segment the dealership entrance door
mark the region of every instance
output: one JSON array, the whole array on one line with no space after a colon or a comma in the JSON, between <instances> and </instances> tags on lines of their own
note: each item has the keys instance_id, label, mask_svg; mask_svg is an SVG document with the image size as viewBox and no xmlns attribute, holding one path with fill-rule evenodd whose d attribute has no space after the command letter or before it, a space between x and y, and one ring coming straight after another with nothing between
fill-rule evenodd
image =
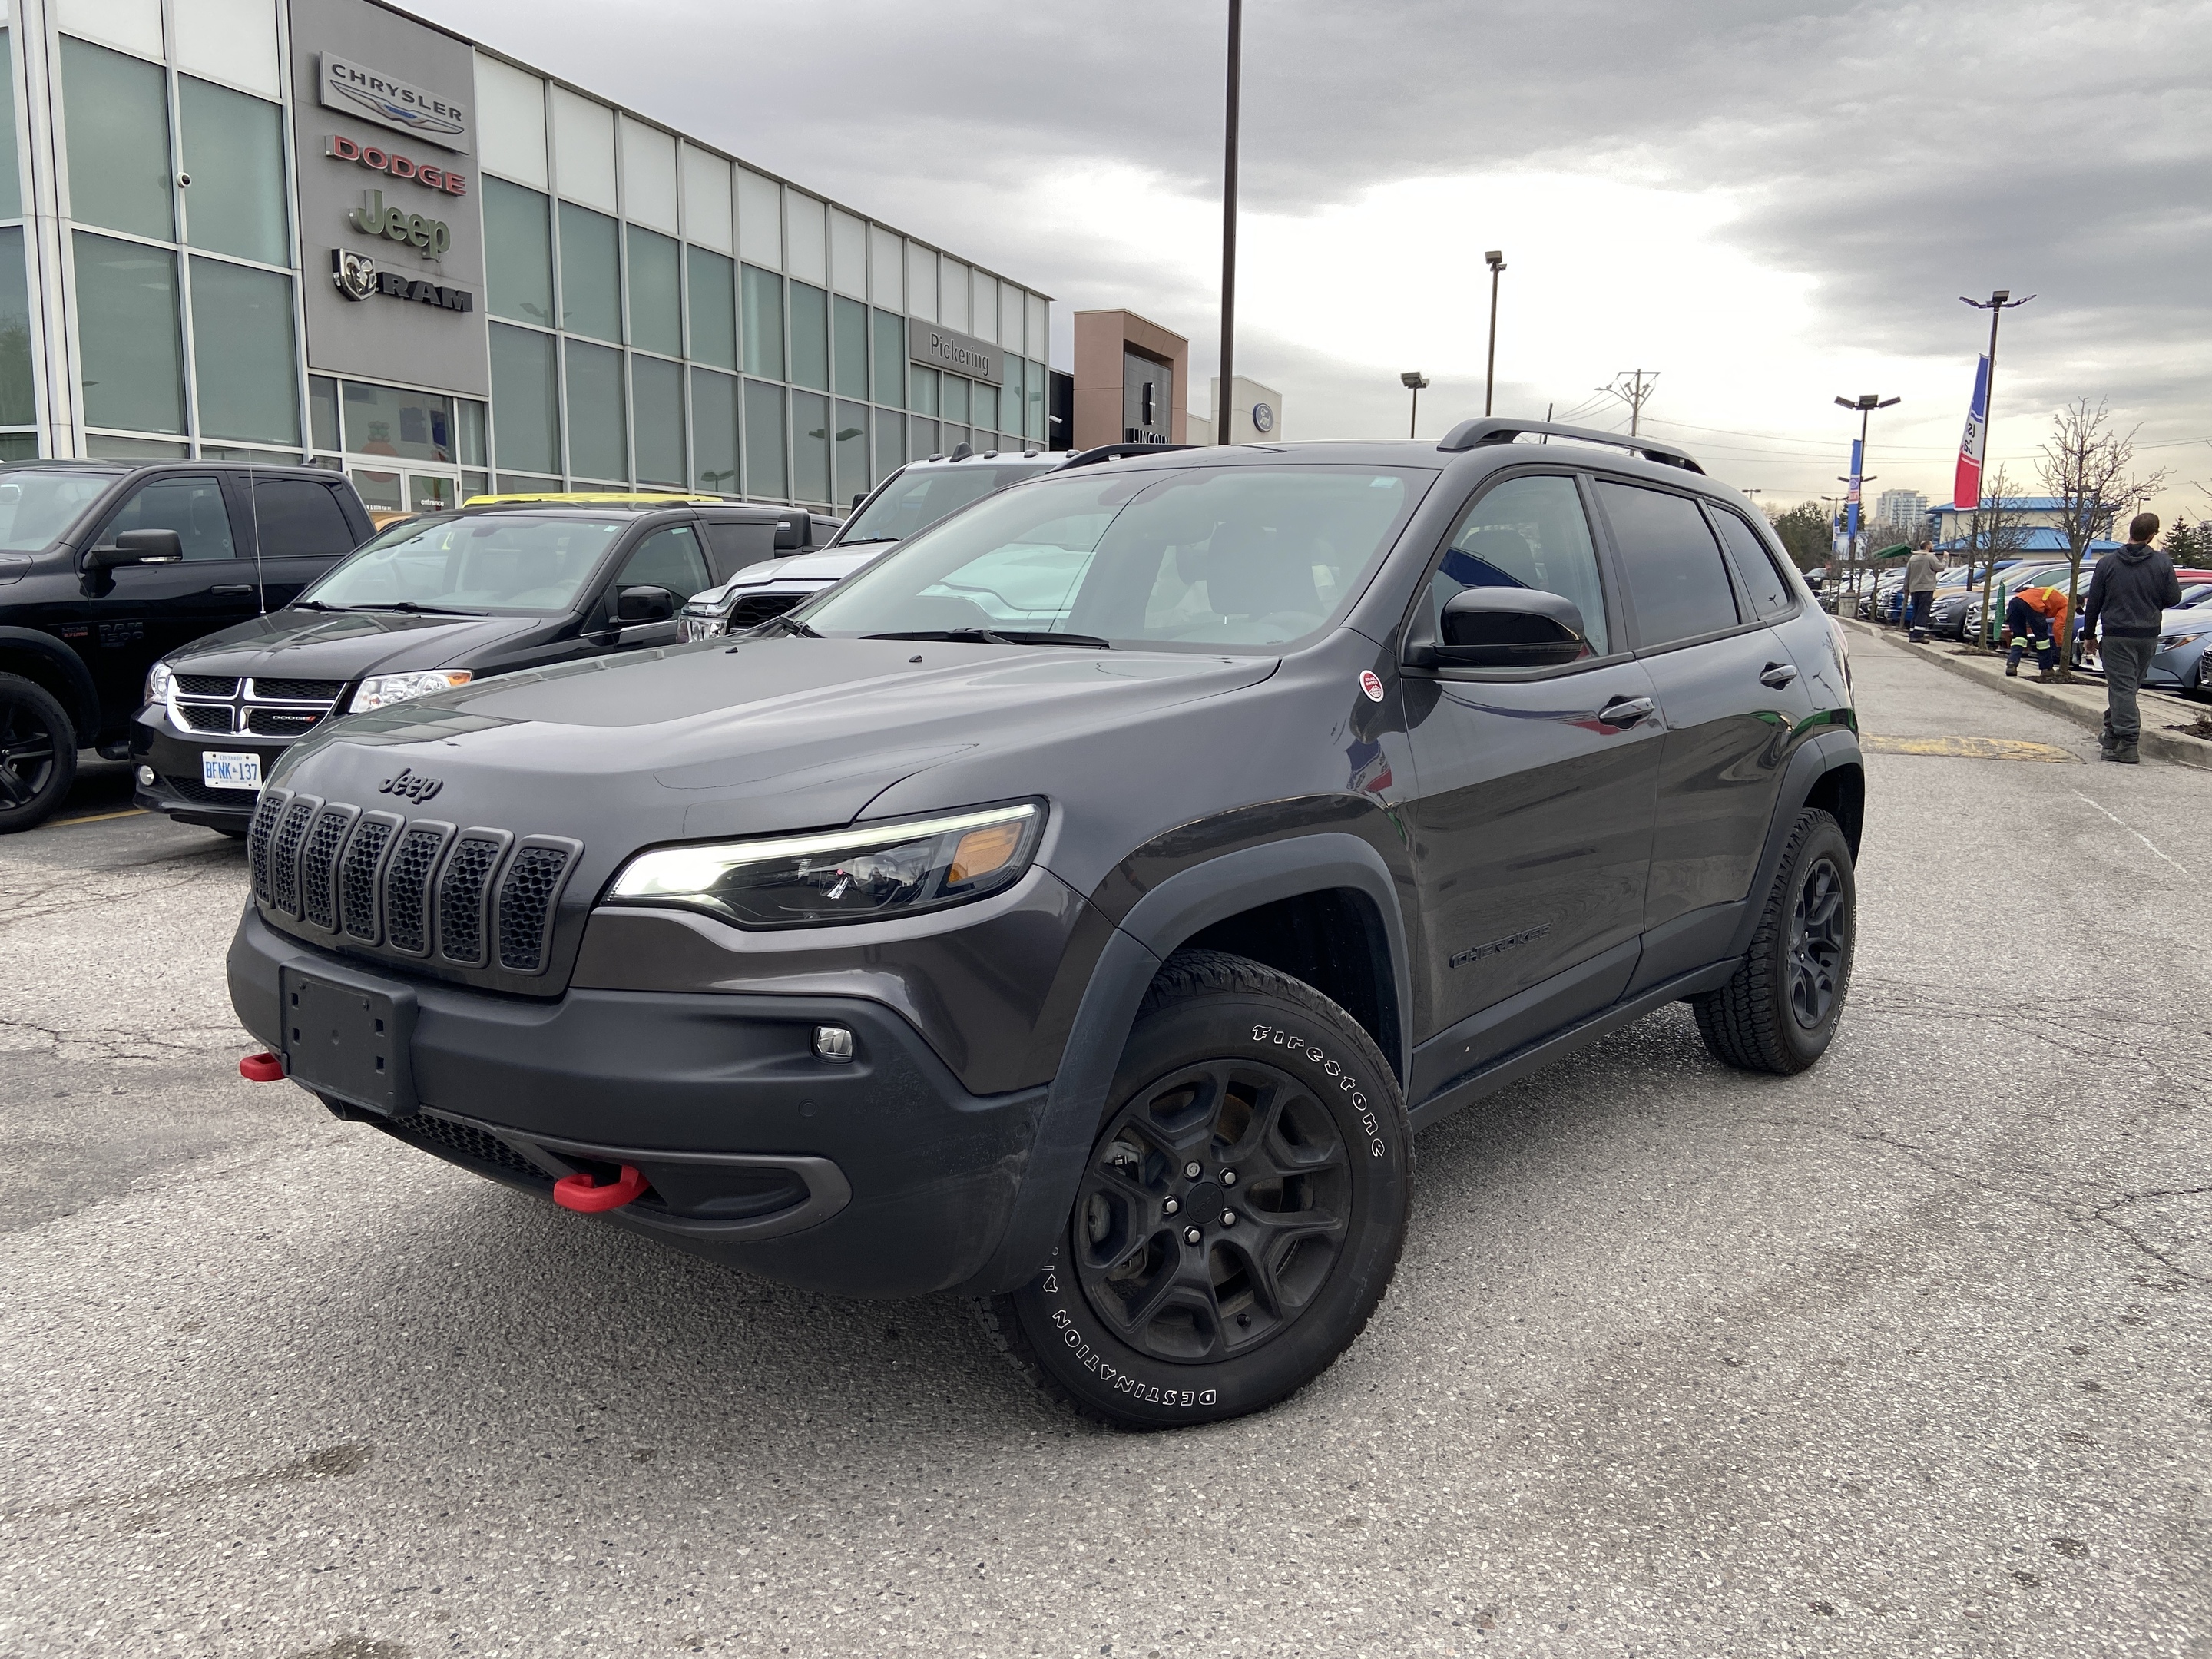
<instances>
[{"instance_id":1,"label":"dealership entrance door","mask_svg":"<svg viewBox=\"0 0 2212 1659\"><path fill-rule=\"evenodd\" d=\"M343 469L379 526L405 514L451 509L470 495L489 493L487 409L483 402L431 391L316 375L310 380L317 463Z\"/></svg>"}]
</instances>

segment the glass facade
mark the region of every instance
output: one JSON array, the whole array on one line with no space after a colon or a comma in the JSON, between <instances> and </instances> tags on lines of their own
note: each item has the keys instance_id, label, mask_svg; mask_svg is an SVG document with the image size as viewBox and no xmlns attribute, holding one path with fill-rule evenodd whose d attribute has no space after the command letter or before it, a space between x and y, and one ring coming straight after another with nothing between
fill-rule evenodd
<instances>
[{"instance_id":1,"label":"glass facade","mask_svg":"<svg viewBox=\"0 0 2212 1659\"><path fill-rule=\"evenodd\" d=\"M444 390L411 385L361 342L360 324L419 336L418 301L448 277L380 245L376 275L408 276L422 293L375 289L331 325L330 171L356 153L321 149L333 120L295 75L276 15L179 0L133 0L126 28L94 4L54 7L26 27L0 12L0 459L27 453L256 458L343 468L380 513L422 511L495 488L672 487L840 508L905 461L967 441L981 449L1042 443L1046 298L491 54L361 1L363 30L417 30L459 70L477 125L463 161L422 140L368 126L347 143L389 142L345 187L379 191L387 208L453 222L455 246L482 247L482 278L466 276L468 354ZM970 331L1006 351L1003 388L910 364L913 329L934 325ZM53 67L27 94L15 66L25 50ZM432 175L450 159L464 183L445 189Z\"/></svg>"}]
</instances>

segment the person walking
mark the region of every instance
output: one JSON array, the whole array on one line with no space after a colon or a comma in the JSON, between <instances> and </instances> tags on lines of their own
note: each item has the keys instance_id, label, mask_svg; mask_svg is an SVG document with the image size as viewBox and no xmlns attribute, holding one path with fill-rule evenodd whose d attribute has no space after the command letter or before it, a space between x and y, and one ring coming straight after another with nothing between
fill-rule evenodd
<instances>
[{"instance_id":1,"label":"person walking","mask_svg":"<svg viewBox=\"0 0 2212 1659\"><path fill-rule=\"evenodd\" d=\"M2062 629L2070 605L2063 590L2048 586L2030 586L2016 591L2007 605L2004 636L2010 647L2004 675L2015 678L2024 654L2032 645L2036 652L2039 682L2055 681L2057 656L2054 642L2056 632Z\"/></svg>"},{"instance_id":2,"label":"person walking","mask_svg":"<svg viewBox=\"0 0 2212 1659\"><path fill-rule=\"evenodd\" d=\"M1905 610L1909 641L1915 643L1925 642L1929 614L1942 568L1929 541L1923 539L1907 561L1904 585L1906 595Z\"/></svg>"},{"instance_id":3,"label":"person walking","mask_svg":"<svg viewBox=\"0 0 2212 1659\"><path fill-rule=\"evenodd\" d=\"M2109 700L2099 742L2103 760L2137 764L2141 720L2137 694L2156 649L2164 611L2180 603L2180 586L2170 556L2149 544L2161 526L2158 515L2147 512L2136 514L2130 524L2126 545L2097 561L2082 609L2081 639L2085 651L2095 643L2100 623L2103 635L2100 649Z\"/></svg>"}]
</instances>

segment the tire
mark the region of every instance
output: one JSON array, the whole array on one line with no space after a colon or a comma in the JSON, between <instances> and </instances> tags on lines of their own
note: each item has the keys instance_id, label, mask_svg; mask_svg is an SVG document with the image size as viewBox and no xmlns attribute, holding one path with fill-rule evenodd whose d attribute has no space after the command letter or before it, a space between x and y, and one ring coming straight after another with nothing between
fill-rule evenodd
<instances>
[{"instance_id":1,"label":"tire","mask_svg":"<svg viewBox=\"0 0 2212 1659\"><path fill-rule=\"evenodd\" d=\"M1797 815L1747 957L1732 978L1717 990L1690 999L1705 1045L1717 1059L1741 1069L1788 1075L1803 1071L1818 1060L1833 1038L1846 1000L1855 940L1856 899L1851 851L1838 822L1825 811L1809 807Z\"/></svg>"},{"instance_id":2,"label":"tire","mask_svg":"<svg viewBox=\"0 0 2212 1659\"><path fill-rule=\"evenodd\" d=\"M77 735L65 708L37 683L17 675L0 673L0 834L31 830L49 818L65 799L76 775Z\"/></svg>"},{"instance_id":3,"label":"tire","mask_svg":"<svg viewBox=\"0 0 2212 1659\"><path fill-rule=\"evenodd\" d=\"M988 1335L1034 1385L1089 1419L1123 1429L1158 1429L1226 1419L1270 1407L1318 1376L1356 1339L1385 1293L1403 1245L1413 1158L1410 1133L1399 1087L1374 1042L1345 1011L1310 986L1249 959L1220 952L1187 950L1170 957L1146 993L1110 1090L1102 1127L1065 1229L1042 1270L1022 1289L975 1304Z\"/></svg>"}]
</instances>

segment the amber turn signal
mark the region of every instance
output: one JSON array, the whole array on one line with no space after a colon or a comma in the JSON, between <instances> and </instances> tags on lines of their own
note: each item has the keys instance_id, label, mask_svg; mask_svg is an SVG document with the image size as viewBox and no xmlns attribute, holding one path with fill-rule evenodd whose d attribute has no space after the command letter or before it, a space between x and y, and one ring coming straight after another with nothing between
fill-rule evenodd
<instances>
[{"instance_id":1,"label":"amber turn signal","mask_svg":"<svg viewBox=\"0 0 2212 1659\"><path fill-rule=\"evenodd\" d=\"M1014 856L1021 842L1024 824L1016 822L992 825L969 832L958 842L946 878L948 885L958 885L1001 868Z\"/></svg>"}]
</instances>

